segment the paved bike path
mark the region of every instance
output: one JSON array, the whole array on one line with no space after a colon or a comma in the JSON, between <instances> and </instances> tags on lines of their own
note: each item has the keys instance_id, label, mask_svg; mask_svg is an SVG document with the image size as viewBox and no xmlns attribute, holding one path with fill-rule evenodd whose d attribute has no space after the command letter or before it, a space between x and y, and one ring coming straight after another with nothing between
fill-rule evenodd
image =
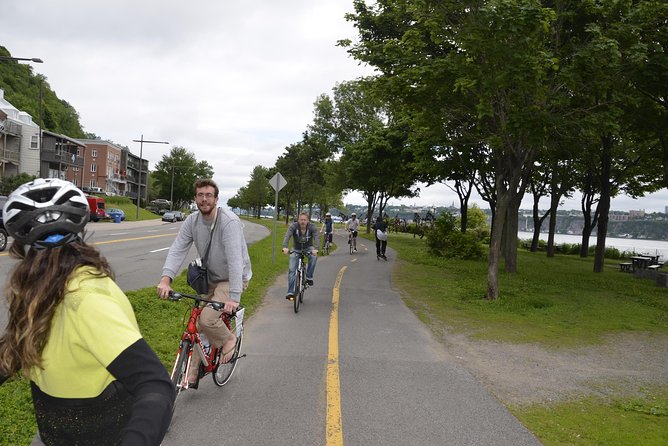
<instances>
[{"instance_id":1,"label":"paved bike path","mask_svg":"<svg viewBox=\"0 0 668 446\"><path fill-rule=\"evenodd\" d=\"M374 243L360 239L357 253L349 256L344 236L336 234L335 241L340 248L331 255L319 258L313 287L308 289L299 313L294 315L291 303L284 299L288 276L282 275L269 291L263 305L245 325L244 350L248 357L241 359L235 374L226 386L218 389L207 375L197 391L187 391L179 398L172 425L163 445L203 442L207 444L277 445L321 445L326 443L327 362L329 321L333 288L337 274L346 265L340 289L339 315L339 362L343 445L538 445L538 440L529 432L461 366L449 360L444 349L391 288L390 275L395 253L388 249L388 262L376 260ZM277 261L287 263L286 256L277 256Z\"/></svg>"}]
</instances>

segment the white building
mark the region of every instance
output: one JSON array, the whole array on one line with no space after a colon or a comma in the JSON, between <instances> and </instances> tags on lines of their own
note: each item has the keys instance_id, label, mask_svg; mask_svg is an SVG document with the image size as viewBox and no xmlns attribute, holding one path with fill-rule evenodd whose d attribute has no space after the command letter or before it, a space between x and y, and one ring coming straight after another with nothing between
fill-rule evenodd
<instances>
[{"instance_id":1,"label":"white building","mask_svg":"<svg viewBox=\"0 0 668 446\"><path fill-rule=\"evenodd\" d=\"M0 177L12 176L21 173L25 173L36 176L40 176L40 161L39 126L33 122L32 118L28 113L20 111L4 98L4 91L0 88Z\"/></svg>"}]
</instances>

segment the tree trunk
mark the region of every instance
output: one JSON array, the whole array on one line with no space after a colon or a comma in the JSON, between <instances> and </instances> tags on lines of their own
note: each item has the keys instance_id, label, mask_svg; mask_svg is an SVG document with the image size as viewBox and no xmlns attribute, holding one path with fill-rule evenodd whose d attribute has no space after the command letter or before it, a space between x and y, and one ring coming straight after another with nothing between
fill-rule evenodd
<instances>
[{"instance_id":1,"label":"tree trunk","mask_svg":"<svg viewBox=\"0 0 668 446\"><path fill-rule=\"evenodd\" d=\"M556 230L557 212L558 204L559 206L560 195L556 187L552 187L551 193L550 204L550 213L549 228L547 250L547 257L554 257L555 253L554 239Z\"/></svg>"},{"instance_id":2,"label":"tree trunk","mask_svg":"<svg viewBox=\"0 0 668 446\"><path fill-rule=\"evenodd\" d=\"M499 295L498 282L498 270L501 251L501 242L507 213L508 203L508 199L505 194L498 194L496 202L497 206L493 220L489 251L488 268L487 293L486 298L490 300L497 300Z\"/></svg>"},{"instance_id":3,"label":"tree trunk","mask_svg":"<svg viewBox=\"0 0 668 446\"><path fill-rule=\"evenodd\" d=\"M540 194L533 194L534 199L533 202L533 218L534 228L530 252L537 252L540 238L540 232L544 221L547 216L551 214L551 212L549 209L543 216L539 216L539 201L541 197Z\"/></svg>"},{"instance_id":4,"label":"tree trunk","mask_svg":"<svg viewBox=\"0 0 668 446\"><path fill-rule=\"evenodd\" d=\"M504 225L503 251L505 263L505 271L511 273L517 273L517 251L518 229L518 213L521 202L522 194L510 192L510 198Z\"/></svg>"},{"instance_id":5,"label":"tree trunk","mask_svg":"<svg viewBox=\"0 0 668 446\"><path fill-rule=\"evenodd\" d=\"M612 147L614 143L611 135L604 135L601 139L602 143L601 170L600 185L601 183L601 194L599 204L597 207L598 211L597 240L594 262L594 272L603 272L604 268L604 256L611 196L611 186L610 181L612 158Z\"/></svg>"}]
</instances>

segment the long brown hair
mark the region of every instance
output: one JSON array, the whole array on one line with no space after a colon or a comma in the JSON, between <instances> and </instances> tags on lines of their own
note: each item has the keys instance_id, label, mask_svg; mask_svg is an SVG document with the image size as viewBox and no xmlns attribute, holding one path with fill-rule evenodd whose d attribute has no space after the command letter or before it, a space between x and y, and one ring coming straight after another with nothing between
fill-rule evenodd
<instances>
[{"instance_id":1,"label":"long brown hair","mask_svg":"<svg viewBox=\"0 0 668 446\"><path fill-rule=\"evenodd\" d=\"M113 277L113 273L109 264L96 248L80 240L56 248L38 249L27 247L20 243L14 242L10 249L10 255L19 260L11 273L6 290L6 296L9 308L9 320L5 333L0 339L0 373L6 376L10 376L22 369L24 377L29 378L30 367L42 365L41 353L49 337L51 322L57 307L63 299L66 289L67 282L74 270L80 266L92 266L97 272L91 272L91 277Z\"/></svg>"}]
</instances>

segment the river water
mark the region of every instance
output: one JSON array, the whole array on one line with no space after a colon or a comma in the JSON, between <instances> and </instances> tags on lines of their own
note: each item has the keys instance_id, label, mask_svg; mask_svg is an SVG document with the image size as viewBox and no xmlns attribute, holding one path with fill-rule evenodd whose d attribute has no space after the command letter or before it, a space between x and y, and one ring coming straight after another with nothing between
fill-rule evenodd
<instances>
[{"instance_id":1,"label":"river water","mask_svg":"<svg viewBox=\"0 0 668 446\"><path fill-rule=\"evenodd\" d=\"M634 252L638 254L645 254L660 255L662 261L668 260L668 241L664 241L624 238L618 238L606 237L606 247L612 247L616 248L621 252L625 251ZM570 244L580 244L582 237L579 235L555 234L555 244L567 243ZM518 237L523 240L531 240L533 236L532 232L518 231ZM591 236L589 242L590 247L596 245L596 236ZM540 239L547 241L548 233L541 233Z\"/></svg>"}]
</instances>

